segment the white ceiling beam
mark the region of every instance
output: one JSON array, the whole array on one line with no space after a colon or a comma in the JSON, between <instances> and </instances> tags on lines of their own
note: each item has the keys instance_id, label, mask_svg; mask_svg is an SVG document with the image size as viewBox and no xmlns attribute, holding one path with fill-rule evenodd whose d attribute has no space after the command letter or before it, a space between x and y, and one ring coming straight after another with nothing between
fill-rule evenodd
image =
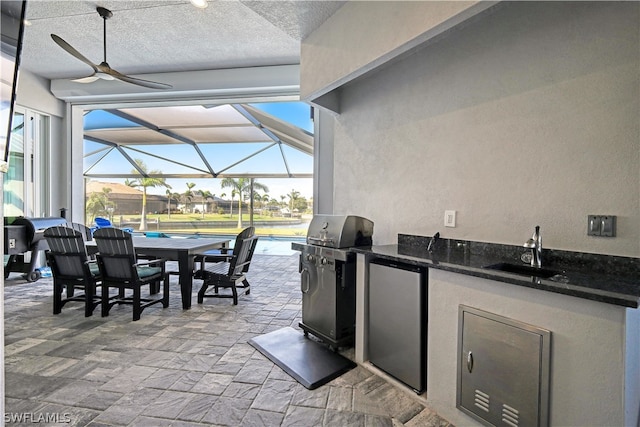
<instances>
[{"instance_id":1,"label":"white ceiling beam","mask_svg":"<svg viewBox=\"0 0 640 427\"><path fill-rule=\"evenodd\" d=\"M187 101L192 103L219 100L224 103L231 99L235 100L256 99L267 97L298 97L300 88L300 66L296 65L273 66L167 73L137 75L133 77L170 84L174 88L166 90L151 89L118 81L99 80L88 84L77 83L67 79L51 80L51 91L57 98L76 105L113 103L168 102Z\"/></svg>"}]
</instances>

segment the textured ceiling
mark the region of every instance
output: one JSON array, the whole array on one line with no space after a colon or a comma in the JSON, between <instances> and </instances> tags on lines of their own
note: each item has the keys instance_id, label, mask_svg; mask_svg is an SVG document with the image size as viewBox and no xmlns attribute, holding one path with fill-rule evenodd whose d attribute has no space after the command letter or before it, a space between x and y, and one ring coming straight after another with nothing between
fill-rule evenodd
<instances>
[{"instance_id":1,"label":"textured ceiling","mask_svg":"<svg viewBox=\"0 0 640 427\"><path fill-rule=\"evenodd\" d=\"M103 60L103 21L96 11L98 5L113 11L113 17L107 21L107 60L112 68L125 74L139 74L220 69L259 66L299 64L300 42L345 3L341 1L262 1L212 0L206 9L196 9L188 0L144 1L103 0L99 1L51 1L27 0L27 19L30 24L25 30L21 67L48 79L84 77L92 73L92 69L66 52L53 42L49 34L57 34L92 62L99 63Z\"/></svg>"},{"instance_id":2,"label":"textured ceiling","mask_svg":"<svg viewBox=\"0 0 640 427\"><path fill-rule=\"evenodd\" d=\"M113 11L113 16L107 20L107 61L114 70L130 75L300 64L300 41L331 16L345 2L329 1L264 1L210 0L207 9L197 9L187 0L164 0L124 1L118 0L76 1L27 0L27 19L30 24L25 29L21 68L48 79L73 79L91 75L93 70L57 45L51 38L52 33L62 38L93 63L98 64L103 61L103 20L95 9L99 5ZM216 176L248 176L309 177L311 172L301 169L311 163L290 150L311 157L314 137L299 129L277 120L247 106L237 107L223 106L211 109L193 106L186 116L178 110L165 110L158 108L123 110L128 115L151 124L151 129L107 130L86 132L85 138L99 143L115 154L130 152L131 156L143 156L150 166L160 161L161 166L151 168L163 171L163 176L202 178ZM107 165L102 171L97 162L86 164L85 176L123 176L130 171L133 164L131 158L103 162ZM224 144L248 142L263 144L250 150L236 147L234 159L223 163ZM195 169L191 163L177 161L184 155L193 155L197 143L203 143L196 160L201 157L202 165ZM246 123L234 127L217 121L229 119L220 112L231 110ZM96 154L89 153L84 157L103 159L102 151ZM268 157L274 150L280 160L275 161ZM191 143L182 143L181 151L171 151L186 139ZM236 109L240 109L251 121L241 116ZM123 168L125 172L115 170L113 164ZM170 135L157 131L158 126ZM201 113L193 114L193 109L200 109ZM277 164L281 170L270 170Z\"/></svg>"}]
</instances>

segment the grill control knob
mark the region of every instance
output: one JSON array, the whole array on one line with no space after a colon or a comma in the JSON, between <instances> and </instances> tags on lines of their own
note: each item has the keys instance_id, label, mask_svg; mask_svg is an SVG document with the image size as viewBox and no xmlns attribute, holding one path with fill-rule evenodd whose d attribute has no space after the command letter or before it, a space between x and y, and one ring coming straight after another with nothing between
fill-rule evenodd
<instances>
[{"instance_id":1,"label":"grill control knob","mask_svg":"<svg viewBox=\"0 0 640 427\"><path fill-rule=\"evenodd\" d=\"M314 260L314 256L311 254L307 254L306 258L307 260L308 261L313 262Z\"/></svg>"},{"instance_id":2,"label":"grill control knob","mask_svg":"<svg viewBox=\"0 0 640 427\"><path fill-rule=\"evenodd\" d=\"M322 257L320 261L321 266L322 265L326 265L328 262L327 258L323 257Z\"/></svg>"}]
</instances>

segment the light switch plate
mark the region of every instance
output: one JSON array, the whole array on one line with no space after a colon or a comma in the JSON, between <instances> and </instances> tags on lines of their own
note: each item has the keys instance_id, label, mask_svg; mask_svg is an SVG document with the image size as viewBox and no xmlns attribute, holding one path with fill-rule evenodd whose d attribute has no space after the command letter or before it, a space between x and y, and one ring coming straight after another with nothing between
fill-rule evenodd
<instances>
[{"instance_id":1,"label":"light switch plate","mask_svg":"<svg viewBox=\"0 0 640 427\"><path fill-rule=\"evenodd\" d=\"M447 227L455 227L456 225L456 211L454 210L447 210L445 211L444 220L444 226Z\"/></svg>"}]
</instances>

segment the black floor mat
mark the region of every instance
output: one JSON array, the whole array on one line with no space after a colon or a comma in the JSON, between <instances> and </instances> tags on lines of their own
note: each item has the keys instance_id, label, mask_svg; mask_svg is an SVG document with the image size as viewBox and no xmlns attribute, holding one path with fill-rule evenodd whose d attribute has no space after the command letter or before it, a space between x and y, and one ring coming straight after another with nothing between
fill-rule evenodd
<instances>
[{"instance_id":1,"label":"black floor mat","mask_svg":"<svg viewBox=\"0 0 640 427\"><path fill-rule=\"evenodd\" d=\"M250 339L248 343L254 347L308 389L312 390L323 385L355 367L355 363L318 342L304 336L302 332L297 331L290 327L287 327Z\"/></svg>"}]
</instances>

